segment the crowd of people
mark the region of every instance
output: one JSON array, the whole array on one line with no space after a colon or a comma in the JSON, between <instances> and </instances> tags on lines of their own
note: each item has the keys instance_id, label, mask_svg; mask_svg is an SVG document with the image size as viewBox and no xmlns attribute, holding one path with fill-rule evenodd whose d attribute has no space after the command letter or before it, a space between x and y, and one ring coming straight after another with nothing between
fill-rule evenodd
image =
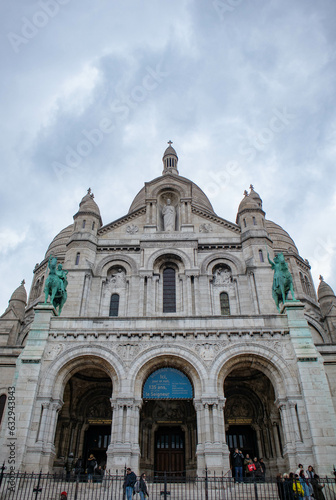
<instances>
[{"instance_id":1,"label":"crowd of people","mask_svg":"<svg viewBox=\"0 0 336 500\"><path fill-rule=\"evenodd\" d=\"M295 473L291 472L282 474L279 473L276 477L279 500L326 500L323 492L324 484L320 482L320 479L310 464L306 471L301 463ZM267 468L263 458L254 457L253 460L247 453L245 457L240 449L236 448L232 455L232 470L235 483L250 482L261 482L265 481ZM85 467L80 456L74 464L73 456L70 455L65 466L68 481L70 479L70 475L73 471L74 476L78 477L85 473L88 483L97 482L102 482L105 471L105 464L98 465L96 459L93 454L90 454ZM148 486L145 473L142 473L139 479L129 466L126 471L123 489L126 500L132 500L134 494L139 494L141 500L145 500L149 497ZM67 500L67 494L65 491L61 493L61 500Z\"/></svg>"},{"instance_id":2,"label":"crowd of people","mask_svg":"<svg viewBox=\"0 0 336 500\"><path fill-rule=\"evenodd\" d=\"M320 478L315 472L313 467L310 464L305 472L303 465L299 464L295 473L292 472L283 474L278 474L276 478L279 497L280 500L326 500L323 492L324 484L320 482ZM244 455L237 447L232 454L232 460L233 476L236 483L254 481L265 482L266 470L266 465L263 458L254 457L253 460L248 454Z\"/></svg>"},{"instance_id":3,"label":"crowd of people","mask_svg":"<svg viewBox=\"0 0 336 500\"><path fill-rule=\"evenodd\" d=\"M299 499L304 500L326 500L323 492L324 484L320 482L320 478L315 472L313 467L310 464L305 472L303 465L299 464L295 473L292 472L283 474L279 474L276 476L279 498L281 500L295 500Z\"/></svg>"},{"instance_id":4,"label":"crowd of people","mask_svg":"<svg viewBox=\"0 0 336 500\"><path fill-rule=\"evenodd\" d=\"M253 480L258 480L260 481L265 480L266 472L266 465L264 462L263 458L254 457L253 459L247 454L244 456L242 452L236 447L232 456L233 475L235 482L239 483L244 481Z\"/></svg>"}]
</instances>

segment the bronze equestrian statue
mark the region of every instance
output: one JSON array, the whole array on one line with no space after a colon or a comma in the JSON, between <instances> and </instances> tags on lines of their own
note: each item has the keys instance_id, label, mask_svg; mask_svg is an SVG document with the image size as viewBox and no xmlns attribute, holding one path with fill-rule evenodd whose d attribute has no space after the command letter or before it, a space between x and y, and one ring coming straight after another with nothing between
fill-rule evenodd
<instances>
[{"instance_id":1,"label":"bronze equestrian statue","mask_svg":"<svg viewBox=\"0 0 336 500\"><path fill-rule=\"evenodd\" d=\"M49 270L49 274L46 280L44 289L45 297L45 304L47 304L48 296L50 296L50 302L54 307L57 310L58 307L58 315L60 315L67 298L67 293L66 288L68 283L67 278L68 271L62 269L62 264L59 264L56 270L57 262L57 258L50 256L48 264Z\"/></svg>"},{"instance_id":2,"label":"bronze equestrian statue","mask_svg":"<svg viewBox=\"0 0 336 500\"><path fill-rule=\"evenodd\" d=\"M285 260L285 258L282 252L274 256L274 262L272 262L269 256L269 254L267 251L268 260L271 266L274 271L274 276L273 281L272 294L274 301L279 312L280 310L279 304L284 303L288 300L287 297L290 290L292 296L292 300L295 301L293 282L292 276L288 269L288 266Z\"/></svg>"}]
</instances>

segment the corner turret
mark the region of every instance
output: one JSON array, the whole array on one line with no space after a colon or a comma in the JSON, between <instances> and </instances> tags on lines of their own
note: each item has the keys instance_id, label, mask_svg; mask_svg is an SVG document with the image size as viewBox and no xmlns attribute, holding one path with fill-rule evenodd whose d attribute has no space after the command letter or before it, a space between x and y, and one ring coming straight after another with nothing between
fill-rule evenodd
<instances>
[{"instance_id":1,"label":"corner turret","mask_svg":"<svg viewBox=\"0 0 336 500\"><path fill-rule=\"evenodd\" d=\"M321 309L322 318L325 323L326 328L331 338L331 342L336 342L336 297L331 287L326 283L320 274L320 283L318 287L317 294Z\"/></svg>"},{"instance_id":2,"label":"corner turret","mask_svg":"<svg viewBox=\"0 0 336 500\"><path fill-rule=\"evenodd\" d=\"M96 236L98 230L102 225L102 221L99 208L94 199L94 195L91 191L91 188L89 188L86 195L82 199L79 205L79 210L74 216L74 232L88 232Z\"/></svg>"},{"instance_id":3,"label":"corner turret","mask_svg":"<svg viewBox=\"0 0 336 500\"><path fill-rule=\"evenodd\" d=\"M241 227L242 233L246 232L252 229L264 229L265 223L265 213L262 208L262 201L258 193L255 192L252 183L250 186L250 194L245 189L244 193L244 197L239 206L236 219L236 223Z\"/></svg>"}]
</instances>

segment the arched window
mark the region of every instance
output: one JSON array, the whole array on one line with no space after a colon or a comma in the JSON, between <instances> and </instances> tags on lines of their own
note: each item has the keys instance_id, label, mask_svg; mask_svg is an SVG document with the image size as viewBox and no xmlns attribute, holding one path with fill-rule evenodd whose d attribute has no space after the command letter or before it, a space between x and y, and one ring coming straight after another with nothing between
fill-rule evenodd
<instances>
[{"instance_id":1,"label":"arched window","mask_svg":"<svg viewBox=\"0 0 336 500\"><path fill-rule=\"evenodd\" d=\"M303 292L306 293L307 293L306 289L306 286L303 275L300 271L299 276L300 274L300 279Z\"/></svg>"},{"instance_id":2,"label":"arched window","mask_svg":"<svg viewBox=\"0 0 336 500\"><path fill-rule=\"evenodd\" d=\"M259 249L259 259L262 264L264 262L264 258L262 249Z\"/></svg>"},{"instance_id":3,"label":"arched window","mask_svg":"<svg viewBox=\"0 0 336 500\"><path fill-rule=\"evenodd\" d=\"M110 307L109 316L116 317L118 316L119 304L119 295L117 294L112 294L110 302Z\"/></svg>"},{"instance_id":4,"label":"arched window","mask_svg":"<svg viewBox=\"0 0 336 500\"><path fill-rule=\"evenodd\" d=\"M307 276L305 276L305 280L306 292L308 295L311 295L311 291L310 282Z\"/></svg>"},{"instance_id":5,"label":"arched window","mask_svg":"<svg viewBox=\"0 0 336 500\"><path fill-rule=\"evenodd\" d=\"M229 297L227 293L226 292L222 292L221 294L220 292L220 303L221 315L230 315L230 310Z\"/></svg>"},{"instance_id":6,"label":"arched window","mask_svg":"<svg viewBox=\"0 0 336 500\"><path fill-rule=\"evenodd\" d=\"M6 403L6 399L7 399L5 394L2 394L0 397L0 424L1 424L4 411Z\"/></svg>"},{"instance_id":7,"label":"arched window","mask_svg":"<svg viewBox=\"0 0 336 500\"><path fill-rule=\"evenodd\" d=\"M176 289L175 274L175 270L170 267L166 267L163 272L163 312L176 312Z\"/></svg>"},{"instance_id":8,"label":"arched window","mask_svg":"<svg viewBox=\"0 0 336 500\"><path fill-rule=\"evenodd\" d=\"M80 254L79 251L76 255L75 265L78 265L79 263L80 258Z\"/></svg>"}]
</instances>

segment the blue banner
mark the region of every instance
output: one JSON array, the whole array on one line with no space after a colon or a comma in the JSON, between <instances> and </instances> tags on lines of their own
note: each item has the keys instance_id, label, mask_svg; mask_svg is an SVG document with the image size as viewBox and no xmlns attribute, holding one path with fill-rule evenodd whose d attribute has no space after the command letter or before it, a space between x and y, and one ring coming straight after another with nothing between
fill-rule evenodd
<instances>
[{"instance_id":1,"label":"blue banner","mask_svg":"<svg viewBox=\"0 0 336 500\"><path fill-rule=\"evenodd\" d=\"M192 399L193 395L193 391L192 386L187 376L177 369L171 368L162 368L152 373L145 382L143 390L143 399Z\"/></svg>"}]
</instances>

